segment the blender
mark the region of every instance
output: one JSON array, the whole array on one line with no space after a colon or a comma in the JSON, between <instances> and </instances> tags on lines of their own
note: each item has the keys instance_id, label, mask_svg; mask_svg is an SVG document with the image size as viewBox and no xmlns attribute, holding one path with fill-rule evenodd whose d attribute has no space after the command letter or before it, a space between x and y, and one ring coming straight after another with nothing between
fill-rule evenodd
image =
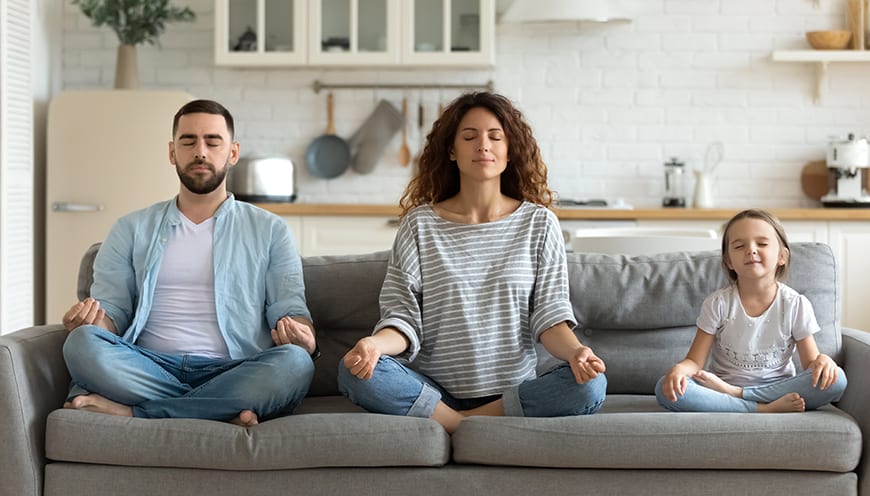
<instances>
[{"instance_id":1,"label":"blender","mask_svg":"<svg viewBox=\"0 0 870 496\"><path fill-rule=\"evenodd\" d=\"M870 196L865 188L867 171L870 166L870 145L866 137L856 138L851 132L846 139L836 139L828 144L826 159L826 164L832 179L832 187L828 194L821 198L822 204L827 207L852 208L870 208Z\"/></svg>"}]
</instances>

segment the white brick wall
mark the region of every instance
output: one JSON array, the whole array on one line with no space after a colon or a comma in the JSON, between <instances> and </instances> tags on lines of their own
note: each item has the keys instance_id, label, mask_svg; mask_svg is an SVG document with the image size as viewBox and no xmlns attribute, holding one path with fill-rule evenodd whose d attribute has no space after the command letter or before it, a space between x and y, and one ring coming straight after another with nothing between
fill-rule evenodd
<instances>
[{"instance_id":1,"label":"white brick wall","mask_svg":"<svg viewBox=\"0 0 870 496\"><path fill-rule=\"evenodd\" d=\"M663 188L662 163L675 155L692 167L701 166L706 145L717 140L724 142L725 159L716 172L713 190L718 205L726 207L794 207L815 205L800 191L799 174L805 162L823 157L829 136L849 133L870 134L870 64L831 64L829 72L829 90L821 106L811 103L816 68L810 64L772 63L769 55L773 49L806 48L803 31L845 27L845 0L821 0L821 8L815 9L811 0L632 0L637 15L633 23L612 25L498 25L496 68L492 70L442 70L234 69L213 65L213 1L205 0L175 1L192 7L199 14L196 24L170 25L159 47L139 47L141 86L181 88L197 96L221 100L235 115L243 153L280 153L290 155L298 165L298 187L302 202L396 203L411 172L396 160L399 144L398 135L374 173L362 177L351 171L335 180L313 179L304 169L306 144L325 130L325 99L311 90L311 81L458 82L479 83L493 78L497 90L514 100L532 123L550 170L551 186L565 197L621 198L639 207L658 207ZM112 87L117 40L108 29L93 29L76 7L64 2L63 88ZM335 92L338 133L348 137L361 123L379 98L387 98L399 106L403 92L359 90ZM413 113L421 97L431 119L439 102L446 102L459 93L451 91L407 92ZM417 132L412 127L409 140L416 152Z\"/></svg>"}]
</instances>

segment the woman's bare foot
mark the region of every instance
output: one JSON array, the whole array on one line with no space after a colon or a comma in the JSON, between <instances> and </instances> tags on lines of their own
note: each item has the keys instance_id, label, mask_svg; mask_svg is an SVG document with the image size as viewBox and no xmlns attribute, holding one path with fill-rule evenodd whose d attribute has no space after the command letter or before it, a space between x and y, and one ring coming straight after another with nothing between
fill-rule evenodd
<instances>
[{"instance_id":1,"label":"woman's bare foot","mask_svg":"<svg viewBox=\"0 0 870 496\"><path fill-rule=\"evenodd\" d=\"M258 416L253 411L249 410L243 410L239 415L234 418L230 420L230 423L245 427L250 427L258 424Z\"/></svg>"},{"instance_id":2,"label":"woman's bare foot","mask_svg":"<svg viewBox=\"0 0 870 496\"><path fill-rule=\"evenodd\" d=\"M797 393L789 393L770 403L758 403L758 413L776 413L799 412L805 411L805 400Z\"/></svg>"},{"instance_id":3,"label":"woman's bare foot","mask_svg":"<svg viewBox=\"0 0 870 496\"><path fill-rule=\"evenodd\" d=\"M699 370L692 378L699 384L710 389L733 396L738 398L742 398L743 392L743 388L729 384L711 372L704 370Z\"/></svg>"},{"instance_id":4,"label":"woman's bare foot","mask_svg":"<svg viewBox=\"0 0 870 496\"><path fill-rule=\"evenodd\" d=\"M132 410L130 407L110 400L97 394L92 393L87 395L81 395L73 398L71 402L66 402L63 408L77 409L112 415L132 417Z\"/></svg>"}]
</instances>

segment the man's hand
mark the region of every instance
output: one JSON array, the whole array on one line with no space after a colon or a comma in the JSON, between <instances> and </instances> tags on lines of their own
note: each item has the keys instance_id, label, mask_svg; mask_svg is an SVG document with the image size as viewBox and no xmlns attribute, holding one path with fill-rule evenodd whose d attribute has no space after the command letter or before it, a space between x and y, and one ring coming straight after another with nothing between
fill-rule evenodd
<instances>
[{"instance_id":1,"label":"man's hand","mask_svg":"<svg viewBox=\"0 0 870 496\"><path fill-rule=\"evenodd\" d=\"M306 350L309 354L313 354L316 348L316 340L311 326L295 320L286 315L277 321L276 328L271 330L271 334L273 342L276 346L280 345L291 344L297 345Z\"/></svg>"},{"instance_id":2,"label":"man's hand","mask_svg":"<svg viewBox=\"0 0 870 496\"><path fill-rule=\"evenodd\" d=\"M600 373L604 373L606 369L603 361L593 353L591 348L581 345L573 354L569 362L572 371L578 384L583 384L597 377Z\"/></svg>"},{"instance_id":3,"label":"man's hand","mask_svg":"<svg viewBox=\"0 0 870 496\"><path fill-rule=\"evenodd\" d=\"M98 301L90 297L73 305L64 315L62 319L63 324L66 330L70 332L82 325L95 325L111 332L116 333L115 327L109 318L106 317L105 311L101 309Z\"/></svg>"}]
</instances>

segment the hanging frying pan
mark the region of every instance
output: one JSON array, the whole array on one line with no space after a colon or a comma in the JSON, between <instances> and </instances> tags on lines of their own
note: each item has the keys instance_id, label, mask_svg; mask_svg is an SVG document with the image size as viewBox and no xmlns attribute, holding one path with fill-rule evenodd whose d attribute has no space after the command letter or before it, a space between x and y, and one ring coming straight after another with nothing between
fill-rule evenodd
<instances>
[{"instance_id":1,"label":"hanging frying pan","mask_svg":"<svg viewBox=\"0 0 870 496\"><path fill-rule=\"evenodd\" d=\"M350 148L346 141L335 134L333 102L333 96L331 92L327 95L327 128L325 133L310 143L306 151L306 162L308 170L313 176L328 179L337 177L344 173L349 166L351 157Z\"/></svg>"}]
</instances>

